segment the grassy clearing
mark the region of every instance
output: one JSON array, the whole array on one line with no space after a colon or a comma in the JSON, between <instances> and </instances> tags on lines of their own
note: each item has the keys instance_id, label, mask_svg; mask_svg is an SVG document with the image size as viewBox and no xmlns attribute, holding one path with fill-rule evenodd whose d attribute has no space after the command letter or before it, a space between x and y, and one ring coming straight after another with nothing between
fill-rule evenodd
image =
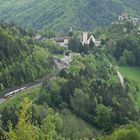
<instances>
[{"instance_id":1,"label":"grassy clearing","mask_svg":"<svg viewBox=\"0 0 140 140\"><path fill-rule=\"evenodd\" d=\"M27 97L31 100L35 99L40 93L41 87L41 85L39 85L29 88L26 90L18 94L17 95L10 98L4 102L0 104L0 110L4 108L5 107L11 107L13 105L19 105L19 104L23 99L23 98Z\"/></svg>"},{"instance_id":2,"label":"grassy clearing","mask_svg":"<svg viewBox=\"0 0 140 140\"><path fill-rule=\"evenodd\" d=\"M101 132L96 128L95 128L88 123L86 122L82 119L73 114L70 110L66 109L62 114L64 122L64 126L63 135L66 137L71 137L71 135L75 133L76 134L77 134L82 138L93 138L100 135L103 132Z\"/></svg>"},{"instance_id":3,"label":"grassy clearing","mask_svg":"<svg viewBox=\"0 0 140 140\"><path fill-rule=\"evenodd\" d=\"M135 82L139 88L139 92L137 98L137 103L140 107L140 68L136 67L132 67L127 66L123 67L119 67L119 71L123 74L123 76L129 79L130 80L136 81Z\"/></svg>"}]
</instances>

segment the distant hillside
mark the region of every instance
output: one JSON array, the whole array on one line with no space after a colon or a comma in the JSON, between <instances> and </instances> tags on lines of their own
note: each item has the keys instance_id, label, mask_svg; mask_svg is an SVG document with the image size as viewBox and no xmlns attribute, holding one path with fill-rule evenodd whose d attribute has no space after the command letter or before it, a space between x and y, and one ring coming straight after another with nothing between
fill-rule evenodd
<instances>
[{"instance_id":1,"label":"distant hillside","mask_svg":"<svg viewBox=\"0 0 140 140\"><path fill-rule=\"evenodd\" d=\"M138 0L84 0L72 0L68 1L64 0L0 0L0 20L3 20L8 22L13 21L21 25L28 27L33 27L39 29L47 28L51 28L55 30L68 30L71 26L75 28L80 28L84 30L91 30L98 26L106 25L115 20L119 14L120 14L125 11L134 16L140 16L139 10L140 6L140 1Z\"/></svg>"}]
</instances>

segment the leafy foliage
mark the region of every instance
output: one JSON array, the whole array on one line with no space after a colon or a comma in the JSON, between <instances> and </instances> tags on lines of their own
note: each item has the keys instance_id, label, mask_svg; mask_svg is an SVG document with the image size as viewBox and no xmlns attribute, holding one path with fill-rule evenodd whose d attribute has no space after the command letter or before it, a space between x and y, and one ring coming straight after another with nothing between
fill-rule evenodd
<instances>
[{"instance_id":1,"label":"leafy foliage","mask_svg":"<svg viewBox=\"0 0 140 140\"><path fill-rule=\"evenodd\" d=\"M103 140L130 140L134 139L135 140L139 140L140 138L140 133L139 135L140 127L138 125L134 125L133 124L129 125L123 126L117 129L109 136L107 136L103 138L100 139Z\"/></svg>"},{"instance_id":2,"label":"leafy foliage","mask_svg":"<svg viewBox=\"0 0 140 140\"><path fill-rule=\"evenodd\" d=\"M43 98L41 104L47 102L50 106L55 107L63 108L68 106L72 111L85 120L89 122L106 131L111 130L115 124L125 124L132 120L138 119L138 113L136 109L135 110L135 105L131 97L136 97L136 87L127 81L125 81L125 90L121 85L118 78L117 73L114 68L110 68L109 63L105 58L101 56L96 58L92 55L88 55L83 57L79 56L75 57L70 66L68 70L64 70L60 74L60 76L55 79L51 82L43 83L48 85L47 87L45 86L46 91L44 91L45 98ZM131 88L129 87L133 87L133 91Z\"/></svg>"},{"instance_id":3,"label":"leafy foliage","mask_svg":"<svg viewBox=\"0 0 140 140\"><path fill-rule=\"evenodd\" d=\"M35 0L4 0L0 0L0 19L5 21L8 22L13 21L21 25L28 27L34 27L40 29L48 28L49 29L51 28L55 30L68 30L70 27L79 28L86 30L90 30L95 28L95 27L104 25L109 24L117 18L119 14L120 14L125 11L132 15L140 16L139 11L139 7L140 3L139 0L131 1L133 0L111 0L107 1L101 0L74 0L68 1L62 0L56 1L58 0L39 0L41 1Z\"/></svg>"},{"instance_id":4,"label":"leafy foliage","mask_svg":"<svg viewBox=\"0 0 140 140\"><path fill-rule=\"evenodd\" d=\"M60 136L58 135L57 130L59 130L59 127L62 123L61 117L51 109L48 109L47 115L45 119L43 120L41 125L39 126L35 126L31 121L31 112L30 108L32 104L28 99L29 98L25 98L23 102L21 104L21 108L17 114L18 118L18 121L16 125L15 129L13 128L11 123L9 123L9 132L5 134L7 140L36 140L40 139L45 140L55 140L53 139L65 140Z\"/></svg>"},{"instance_id":5,"label":"leafy foliage","mask_svg":"<svg viewBox=\"0 0 140 140\"><path fill-rule=\"evenodd\" d=\"M115 24L108 27L108 28L96 30L95 34L101 39L104 41L106 55L110 58L112 59L115 58L118 63L119 61L119 64L124 65L136 66L140 66L140 41L138 31L138 26L136 26L128 27L131 26L126 23L122 24ZM127 29L126 33L125 31L124 33L124 29ZM110 57L111 55L113 57Z\"/></svg>"},{"instance_id":6,"label":"leafy foliage","mask_svg":"<svg viewBox=\"0 0 140 140\"><path fill-rule=\"evenodd\" d=\"M5 88L14 86L29 82L34 80L40 78L52 70L52 63L53 65L52 57L47 49L48 48L39 47L42 45L36 41L32 38L32 34L20 28L16 28L15 26L11 25L7 25L2 23L0 26L0 76L0 91L4 89Z\"/></svg>"}]
</instances>

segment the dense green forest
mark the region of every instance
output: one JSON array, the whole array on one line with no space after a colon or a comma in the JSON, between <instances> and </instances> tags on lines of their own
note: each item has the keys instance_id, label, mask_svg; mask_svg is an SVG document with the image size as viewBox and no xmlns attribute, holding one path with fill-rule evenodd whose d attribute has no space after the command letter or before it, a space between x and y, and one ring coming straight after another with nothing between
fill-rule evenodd
<instances>
[{"instance_id":1,"label":"dense green forest","mask_svg":"<svg viewBox=\"0 0 140 140\"><path fill-rule=\"evenodd\" d=\"M64 50L64 48L60 47L58 44L51 41L39 41L35 40L33 36L33 32L25 31L27 30L14 26L16 25L1 23L0 26L0 91L8 87L12 87L33 81L42 77L45 75L50 73L53 69L53 60L52 53L55 54L63 54Z\"/></svg>"},{"instance_id":2,"label":"dense green forest","mask_svg":"<svg viewBox=\"0 0 140 140\"><path fill-rule=\"evenodd\" d=\"M140 104L138 98L140 91L139 81L137 82L133 81L133 75L131 80L120 73L124 73L123 66L127 67L136 68L138 76L139 72L140 62L140 44L139 31L137 26L133 26L130 21L123 24L113 24L105 28L101 28L89 33L89 35L93 34L97 39L101 40L100 46L96 47L92 41L87 45L82 45L80 38L81 32L80 30L71 32L69 39L68 49L65 54L72 57L68 68L64 68L56 76L51 79L44 79L42 83L35 92L34 96L29 96L30 100L27 98L23 99L22 97L16 102L11 103L14 98L9 99L10 104L2 108L0 104L0 139L5 140L89 140L93 139L102 140L140 140L140 117ZM8 87L17 85L32 81L45 75L53 71L53 56L63 57L64 50L59 44L49 40L40 41L34 38L32 30L28 31L10 24L1 23L0 28L0 60L1 70L0 72L1 90ZM28 90L24 92L27 92L33 93L32 89Z\"/></svg>"},{"instance_id":3,"label":"dense green forest","mask_svg":"<svg viewBox=\"0 0 140 140\"><path fill-rule=\"evenodd\" d=\"M127 22L123 24L114 24L110 26L107 28L96 30L95 33L102 41L105 46L105 52L107 56L111 59L115 58L119 65L125 65L136 66L140 67L140 46L139 29L139 24L138 26L134 26L131 22ZM113 57L113 58L111 57L112 55Z\"/></svg>"},{"instance_id":4,"label":"dense green forest","mask_svg":"<svg viewBox=\"0 0 140 140\"><path fill-rule=\"evenodd\" d=\"M47 95L43 94L38 98L43 100L38 102L43 104L43 101L47 102L50 106L55 107L63 107L67 106L74 112L85 120L105 131L110 131L114 125L119 124L123 124L127 123L131 120L137 120L139 115L137 108L135 108L135 103L137 92L137 87L130 81L126 80L124 84L125 88L121 85L117 72L114 68L110 68L109 63L104 55L98 56L96 57L92 55L88 55L83 57L76 57L72 62L68 70L64 70L60 72L60 76L55 80L48 84L47 81L44 84L44 88L45 86ZM44 100L46 96L46 101Z\"/></svg>"},{"instance_id":5,"label":"dense green forest","mask_svg":"<svg viewBox=\"0 0 140 140\"><path fill-rule=\"evenodd\" d=\"M38 105L40 106L31 103L31 101L26 98L25 98L18 108L18 110L15 114L15 106L10 108L9 110L5 109L2 113L3 116L1 120L3 121L3 126L6 122L8 128L4 128L10 130L7 132L1 129L0 132L0 136L1 140L31 140L82 140L89 140L95 138L98 140L130 140L135 139L133 140L138 140L140 139L140 135L139 133L140 129L139 125L135 123L127 124L115 129L112 134L108 136L104 135L98 135L90 133L86 130L85 129L84 134L82 134L73 127L71 128L70 124L76 123L78 122L73 122L73 119L69 117L69 121L64 122L64 118L62 114L66 114L67 110L63 110L61 113L57 111L57 112L53 109L49 107L46 104L42 105ZM103 115L105 118L104 110L102 110L100 115ZM68 124L69 129L66 129ZM37 121L35 120L39 120L39 124ZM7 120L9 119L10 121ZM85 134L87 133L88 135Z\"/></svg>"},{"instance_id":6,"label":"dense green forest","mask_svg":"<svg viewBox=\"0 0 140 140\"><path fill-rule=\"evenodd\" d=\"M122 86L115 67L110 67L108 59L103 55L94 55L91 54L87 55L79 55L74 57L69 68L67 69L63 69L58 76L51 80L45 80L40 90L39 96L31 103L28 99L24 99L23 103L21 103L21 107L17 104L13 106L2 109L1 125L2 129L1 134L2 139L6 138L7 139L12 140L12 139L16 140L20 139L24 140L28 140L32 139L35 140L39 139L44 140L78 140L83 139L83 140L95 138L100 140L104 140L108 139L113 140L119 140L124 139L129 140L133 139L138 140L140 139L139 130L140 129L139 122L139 109L135 104L137 89L136 85L131 81L127 80L126 79L124 83L125 87ZM78 131L74 126L72 130L70 124L73 125L74 121L69 118L71 123L65 122L64 116L68 114L67 110L69 110L78 117L83 119L94 127L95 131L91 133L85 130L84 134ZM110 136L106 136L106 134L110 134ZM66 128L68 124L69 129ZM18 113L15 112L18 110Z\"/></svg>"},{"instance_id":7,"label":"dense green forest","mask_svg":"<svg viewBox=\"0 0 140 140\"><path fill-rule=\"evenodd\" d=\"M122 65L124 66L128 65L132 66L136 66L140 67L140 40L139 35L140 31L139 29L139 25L135 26L134 26L132 22L126 22L119 24L120 23L115 23L104 28L99 28L93 31L94 32L89 32L88 38L90 35L94 35L95 37L96 38L101 41L101 43L99 47L96 47L94 43L91 41L89 45L85 44L86 45L82 45L81 40L81 34L82 32L78 30L78 31L73 32L69 40L69 46L68 44L69 49L75 52L79 53L83 53L87 54L93 52L91 53L95 54L102 51L108 57L109 61L113 63L115 61L116 61L118 65Z\"/></svg>"},{"instance_id":8,"label":"dense green forest","mask_svg":"<svg viewBox=\"0 0 140 140\"><path fill-rule=\"evenodd\" d=\"M113 21L117 19L119 14L123 12L127 12L135 17L140 16L139 9L140 1L138 0L106 0L72 0L68 1L64 0L39 0L41 1L35 0L0 0L0 19L9 22L13 21L20 25L28 27L32 27L40 29L49 28L56 30L67 30L71 27L78 28L85 30L90 30L95 28L95 27L109 24Z\"/></svg>"}]
</instances>

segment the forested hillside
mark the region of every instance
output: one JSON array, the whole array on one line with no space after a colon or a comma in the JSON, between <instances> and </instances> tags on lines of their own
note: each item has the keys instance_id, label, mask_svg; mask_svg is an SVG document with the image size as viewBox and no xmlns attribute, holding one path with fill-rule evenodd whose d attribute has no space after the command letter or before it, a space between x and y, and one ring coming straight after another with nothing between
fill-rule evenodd
<instances>
[{"instance_id":1,"label":"forested hillside","mask_svg":"<svg viewBox=\"0 0 140 140\"><path fill-rule=\"evenodd\" d=\"M16 92L10 96L3 96L0 100L0 140L95 140L140 140L140 82L139 78L140 72L140 30L139 25L128 19L124 21L112 23L110 26L98 28L86 34L83 30L93 29L94 27L108 24L118 17L117 15L125 11L135 16L139 16L139 0L132 1L132 0L68 0L8 0L0 0L0 18L7 22L11 22L11 24L2 22L0 24L0 98L3 90L30 82L35 83L38 79L40 84L24 87L24 90ZM22 28L17 26L12 21L16 22L20 25L28 27L33 27L43 30L38 30ZM77 29L66 32L67 36L60 32L55 32L51 30L67 31L72 26ZM68 46L61 46L68 39ZM88 37L84 40L82 40L82 34ZM58 43L55 39L58 38ZM61 41L65 38L64 42Z\"/></svg>"},{"instance_id":2,"label":"forested hillside","mask_svg":"<svg viewBox=\"0 0 140 140\"><path fill-rule=\"evenodd\" d=\"M75 56L68 69L63 69L60 74L50 81L46 80L44 81L42 86L38 92L40 93L35 99L32 103L27 99L24 99L20 106L17 104L14 106L8 106L1 110L2 117L1 118L1 138L5 138L8 140L17 139L28 140L32 139L33 140L43 139L52 140L78 140L85 139L89 140L95 138L99 140L118 140L118 138L122 139L131 140L126 138L137 138L134 140L139 140L140 136L138 132L140 128L138 120L139 120L139 110L135 107L136 93L137 88L131 81L127 80L124 81L125 88L122 86L115 67L110 67L108 60L104 55L95 55L95 57L91 54L82 56L81 55ZM72 114L75 114L79 119L84 120L90 124L90 127L87 127L87 124L77 120L73 119L68 110L71 110ZM7 123L9 119L12 123ZM106 136L106 134L110 134L110 136ZM18 111L18 113L14 112ZM84 130L82 129L87 128Z\"/></svg>"},{"instance_id":3,"label":"forested hillside","mask_svg":"<svg viewBox=\"0 0 140 140\"><path fill-rule=\"evenodd\" d=\"M94 32L95 35L102 40L102 42L105 46L105 53L110 57L111 60L110 61L114 59L118 62L119 65L124 65L136 66L140 67L140 40L139 35L140 37L139 31L140 33L139 26L135 26L131 23L129 22L127 22L123 24L114 24L106 28L99 29ZM109 56L114 56L112 57Z\"/></svg>"},{"instance_id":4,"label":"forested hillside","mask_svg":"<svg viewBox=\"0 0 140 140\"><path fill-rule=\"evenodd\" d=\"M14 86L23 84L37 79L52 71L52 63L53 65L52 57L49 52L46 48L41 47L40 43L32 38L32 34L21 28L19 28L13 25L2 23L0 25L0 91L8 87L12 87Z\"/></svg>"},{"instance_id":5,"label":"forested hillside","mask_svg":"<svg viewBox=\"0 0 140 140\"><path fill-rule=\"evenodd\" d=\"M135 107L135 102L137 94L137 89L134 84L129 81L128 80L124 81L124 88L121 84L117 72L114 68L110 66L108 61L104 55L94 57L93 55L88 55L83 57L78 56L73 60L69 69L61 71L59 77L48 84L49 81L43 84L46 90L45 94L40 95L39 99L39 103L43 105L43 102L47 102L51 107L63 107L67 106L74 112L79 116L91 124L105 131L110 131L115 124L125 124L129 122L129 120L133 120L138 119L138 113Z\"/></svg>"},{"instance_id":6,"label":"forested hillside","mask_svg":"<svg viewBox=\"0 0 140 140\"><path fill-rule=\"evenodd\" d=\"M63 0L30 0L0 0L0 19L9 22L13 21L23 26L30 27L39 28L37 29L50 28L56 30L67 30L71 27L78 28L80 28L84 30L90 30L95 28L95 27L109 24L113 21L117 19L118 15L122 13L123 12L127 12L135 17L140 16L139 10L140 6L140 1L138 0L106 0L73 0L69 1Z\"/></svg>"}]
</instances>

